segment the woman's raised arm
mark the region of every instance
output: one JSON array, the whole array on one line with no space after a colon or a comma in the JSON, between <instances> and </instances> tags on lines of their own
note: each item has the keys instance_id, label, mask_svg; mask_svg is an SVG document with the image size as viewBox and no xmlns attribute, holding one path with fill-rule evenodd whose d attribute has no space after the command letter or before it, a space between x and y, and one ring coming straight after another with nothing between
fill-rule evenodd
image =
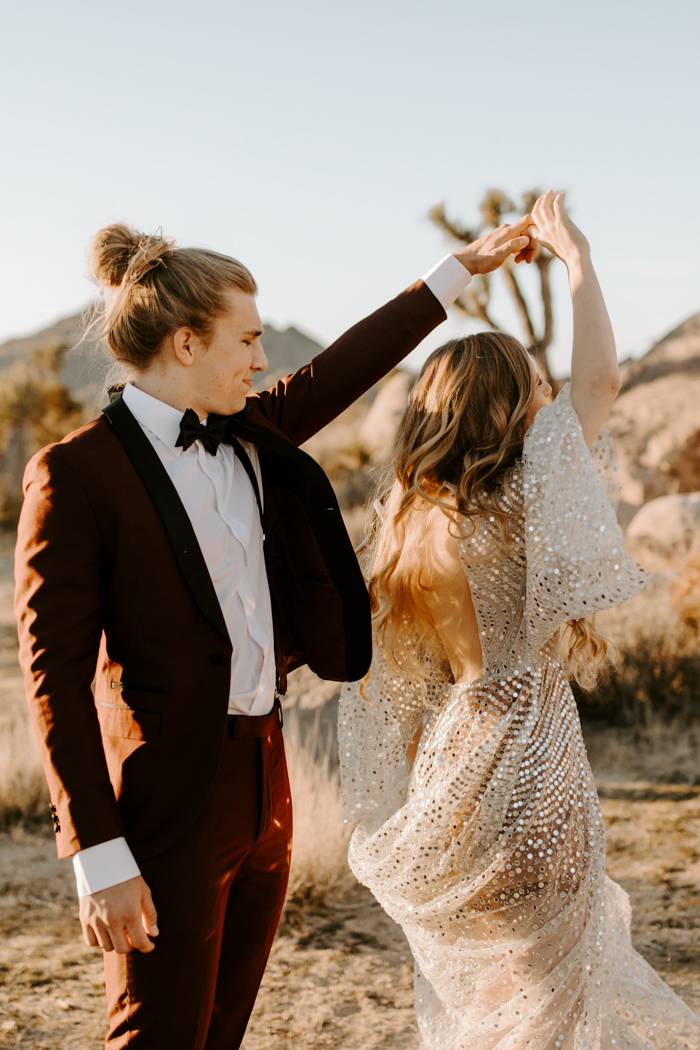
<instances>
[{"instance_id":1,"label":"woman's raised arm","mask_svg":"<svg viewBox=\"0 0 700 1050\"><path fill-rule=\"evenodd\" d=\"M565 263L568 271L573 307L573 339L571 373L571 399L581 423L586 442L590 446L603 425L620 388L620 377L614 337L604 299L591 261L588 241L571 220L565 209L563 192L555 196L549 189L535 204L532 213L540 242Z\"/></svg>"}]
</instances>

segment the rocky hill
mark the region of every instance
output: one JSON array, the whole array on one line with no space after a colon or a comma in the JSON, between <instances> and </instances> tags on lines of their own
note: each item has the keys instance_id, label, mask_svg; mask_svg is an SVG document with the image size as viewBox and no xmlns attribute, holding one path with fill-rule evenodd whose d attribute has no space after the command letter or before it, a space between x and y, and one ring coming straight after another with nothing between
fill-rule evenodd
<instances>
[{"instance_id":1,"label":"rocky hill","mask_svg":"<svg viewBox=\"0 0 700 1050\"><path fill-rule=\"evenodd\" d=\"M663 338L640 360L626 364L623 369L623 387L610 415L609 426L614 437L619 461L622 500L635 507L662 495L700 491L700 312L689 318Z\"/></svg>"}]
</instances>

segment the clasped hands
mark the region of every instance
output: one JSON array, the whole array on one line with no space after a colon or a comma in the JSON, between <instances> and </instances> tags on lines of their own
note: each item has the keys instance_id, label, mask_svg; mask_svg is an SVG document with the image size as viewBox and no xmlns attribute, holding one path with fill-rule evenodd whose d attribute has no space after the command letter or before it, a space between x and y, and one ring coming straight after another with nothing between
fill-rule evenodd
<instances>
[{"instance_id":1,"label":"clasped hands","mask_svg":"<svg viewBox=\"0 0 700 1050\"><path fill-rule=\"evenodd\" d=\"M455 256L472 275L489 273L500 267L510 256L514 256L515 263L525 262L530 263L535 258L539 248L537 233L532 214L528 213L513 224L503 224L455 252Z\"/></svg>"},{"instance_id":2,"label":"clasped hands","mask_svg":"<svg viewBox=\"0 0 700 1050\"><path fill-rule=\"evenodd\" d=\"M532 210L514 223L501 225L454 253L456 257L472 275L489 273L500 267L512 255L516 264L522 262L530 263L536 258L542 245L569 266L573 261L589 251L588 241L571 220L564 205L564 193L554 194L551 189L539 197Z\"/></svg>"}]
</instances>

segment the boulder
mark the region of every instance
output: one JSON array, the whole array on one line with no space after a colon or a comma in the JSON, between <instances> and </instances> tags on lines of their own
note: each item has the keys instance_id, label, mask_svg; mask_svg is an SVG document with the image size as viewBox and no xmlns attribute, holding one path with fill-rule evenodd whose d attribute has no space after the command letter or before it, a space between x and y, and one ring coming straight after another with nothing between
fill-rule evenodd
<instances>
[{"instance_id":1,"label":"boulder","mask_svg":"<svg viewBox=\"0 0 700 1050\"><path fill-rule=\"evenodd\" d=\"M700 547L700 491L690 493L669 495L655 498L644 505L633 518L627 530L626 539L631 545L640 547L668 561L679 562L685 561L691 551Z\"/></svg>"}]
</instances>

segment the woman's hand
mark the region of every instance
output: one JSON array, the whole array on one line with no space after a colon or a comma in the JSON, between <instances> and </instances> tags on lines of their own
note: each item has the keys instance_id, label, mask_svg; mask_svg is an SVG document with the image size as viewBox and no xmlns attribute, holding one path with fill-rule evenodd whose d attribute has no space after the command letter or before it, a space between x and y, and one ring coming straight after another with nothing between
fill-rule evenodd
<instances>
[{"instance_id":1,"label":"woman's hand","mask_svg":"<svg viewBox=\"0 0 700 1050\"><path fill-rule=\"evenodd\" d=\"M531 262L537 251L537 243L534 236L533 216L527 214L512 225L504 224L486 234L453 254L465 266L472 275L491 272L499 267L510 255L516 255L515 262L525 261Z\"/></svg>"},{"instance_id":2,"label":"woman's hand","mask_svg":"<svg viewBox=\"0 0 700 1050\"><path fill-rule=\"evenodd\" d=\"M559 258L568 266L583 255L587 255L590 250L587 239L571 220L564 205L565 193L554 194L551 188L537 200L532 211L532 217L537 229L537 238L542 245Z\"/></svg>"}]
</instances>

